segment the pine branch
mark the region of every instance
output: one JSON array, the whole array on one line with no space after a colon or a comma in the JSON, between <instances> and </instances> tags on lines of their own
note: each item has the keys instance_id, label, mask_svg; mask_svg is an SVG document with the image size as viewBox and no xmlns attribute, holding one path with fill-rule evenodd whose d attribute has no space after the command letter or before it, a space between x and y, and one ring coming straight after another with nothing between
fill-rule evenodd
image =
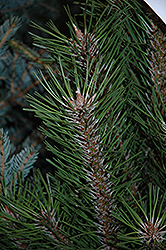
<instances>
[{"instance_id":1,"label":"pine branch","mask_svg":"<svg viewBox=\"0 0 166 250\"><path fill-rule=\"evenodd\" d=\"M97 103L93 103L95 95L90 98L86 95L82 96L79 89L77 89L77 96L76 100L70 102L72 105L72 107L68 106L68 109L66 109L67 114L69 114L69 119L72 124L75 124L75 127L79 134L74 136L79 145L82 151L82 155L83 163L86 175L87 183L93 198L93 204L100 227L100 231L104 236L107 242L106 237L112 234L112 231L115 231L115 227L114 220L111 214L112 210L114 209L112 204L111 197L112 192L111 189L112 184L109 180L109 175L107 172L107 167L109 167L104 164L104 160L102 144L100 141L99 135L97 132L99 128L97 124L99 121L95 117L95 108L97 107Z\"/></svg>"},{"instance_id":2,"label":"pine branch","mask_svg":"<svg viewBox=\"0 0 166 250\"><path fill-rule=\"evenodd\" d=\"M81 247L92 249L96 248L96 240L94 236L93 227L90 226L89 219L83 211L80 213L79 208L75 206L76 199L78 199L74 194L72 190L71 191L72 195L72 200L64 188L62 183L56 181L55 177L47 175L47 180L46 182L39 171L34 176L35 181L32 184L24 182L20 180L18 192L12 199L0 195L1 204L0 221L0 226L4 229L0 233L1 236L8 227L8 235L12 243L19 248L23 245L30 249L34 249L34 247L40 245L40 249L45 249L46 245L50 249L81 249ZM6 238L4 237L3 243L8 243ZM86 219L86 223L83 223L82 219Z\"/></svg>"},{"instance_id":3,"label":"pine branch","mask_svg":"<svg viewBox=\"0 0 166 250\"><path fill-rule=\"evenodd\" d=\"M51 21L48 25L49 30L33 25L53 37L45 39L33 34L36 45L50 52L52 62L58 65L56 69L45 64L47 71L47 75L41 71L36 75L37 81L41 83L48 95L36 93L35 97L29 95L28 99L31 104L31 109L43 120L44 126L41 130L47 138L46 145L48 150L52 152L54 158L47 161L55 168L55 175L47 175L47 181L39 174L34 176L35 181L30 184L26 181L26 189L19 178L18 191L12 199L1 195L1 208L5 212L1 212L1 224L4 232L9 225L11 241L21 248L20 243L26 242L29 248L33 249L40 244L40 249L148 249L165 247L165 162L165 123L163 113L161 113L159 99L163 103L159 90L156 94L149 70L149 56L152 48L149 37L148 21L139 1L89 1L84 5L84 28L79 29L72 17L69 27L71 34L70 39L61 33ZM156 183L160 186L163 197L159 198L159 189L154 189L149 184L149 198L147 194L148 183ZM28 156L21 160L17 159L19 167L26 167ZM8 224L11 220L14 224L14 229ZM22 234L19 229L20 220L22 229Z\"/></svg>"},{"instance_id":4,"label":"pine branch","mask_svg":"<svg viewBox=\"0 0 166 250\"><path fill-rule=\"evenodd\" d=\"M152 22L151 41L152 45L154 49L151 53L151 76L154 83L156 89L156 93L158 93L158 99L162 98L162 101L165 106L165 89L166 79L165 70L166 64L165 55L166 43L165 45L166 38L165 34L163 34L161 30L153 23ZM162 114L164 111L164 107L162 107Z\"/></svg>"},{"instance_id":5,"label":"pine branch","mask_svg":"<svg viewBox=\"0 0 166 250\"><path fill-rule=\"evenodd\" d=\"M95 54L91 46L94 40L96 45L95 32L91 41L79 30L74 26L75 35L77 42L70 39L68 45L65 40L56 41L58 45L64 41L66 49L64 53L68 54L68 61L64 63L63 56L58 58L60 69L59 75L61 76L60 81L51 68L48 67L49 72L52 82L45 81L41 82L51 96L51 98L45 98L39 95L40 100L29 96L29 99L37 115L42 118L50 129L49 131L44 130L48 137L52 138L63 148L62 152L58 147L47 144L49 149L58 157L54 166L58 169L58 173L63 172L57 176L67 182L72 182L79 186L80 176L77 172L80 168L81 174L84 170L85 175L84 177L88 191L85 198L89 200L86 196L90 193L95 216L99 225L99 231L102 235L105 246L110 246L116 239L111 242L110 238L115 232L116 227L111 212L114 209L112 193L112 184L110 178L110 174L107 170L108 166L105 162L105 153L107 146L103 147L104 143L102 140L108 141L108 149L111 145L110 154L117 149L120 153L122 147L126 148L124 143L119 144L115 138L116 136L121 138L118 126L117 125L122 118L120 114L122 106L123 88L116 89L123 83L123 78L124 74L120 73L125 63L122 61L119 65L115 67L116 64L112 64L108 67L102 67L110 61L114 54L114 49L110 54L110 58L102 56L99 51L99 64L98 61L98 53ZM70 61L73 56L73 52L80 64ZM70 64L70 73L66 75L63 66L68 69ZM73 92L75 84L77 86L76 99L74 98L75 94ZM101 111L99 119L94 115ZM77 148L73 156L71 148ZM74 71L75 73L75 82L72 81ZM73 178L72 174L76 175L77 180ZM77 164L84 165L83 169ZM80 77L79 72L84 72ZM110 85L110 80L113 80L111 86ZM117 160L115 167L119 164ZM41 41L45 44L45 39ZM112 69L116 69L115 74ZM115 134L112 137L113 130ZM103 97L105 92L106 98ZM119 160L124 157L120 156ZM115 83L117 83L115 91ZM113 129L114 125L117 129ZM101 131L104 131L103 136ZM83 92L81 95L81 88ZM46 109L48 113L45 113ZM101 44L100 49L102 50Z\"/></svg>"},{"instance_id":6,"label":"pine branch","mask_svg":"<svg viewBox=\"0 0 166 250\"><path fill-rule=\"evenodd\" d=\"M134 200L134 202L137 206L130 207L125 200L121 200L124 205L124 208L119 209L120 216L116 217L119 221L130 227L131 231L125 234L119 232L119 237L124 238L124 242L125 240L127 245L129 241L133 241L137 242L138 246L143 246L138 249L150 249L154 248L159 249L164 248L165 244L165 238L166 230L165 232L166 222L166 213L164 207L165 192L163 195L159 195L159 188L155 187L150 184L149 187L149 197L145 197L143 198L139 197L139 200L136 200L132 194L131 195ZM126 212L125 210L126 207Z\"/></svg>"}]
</instances>

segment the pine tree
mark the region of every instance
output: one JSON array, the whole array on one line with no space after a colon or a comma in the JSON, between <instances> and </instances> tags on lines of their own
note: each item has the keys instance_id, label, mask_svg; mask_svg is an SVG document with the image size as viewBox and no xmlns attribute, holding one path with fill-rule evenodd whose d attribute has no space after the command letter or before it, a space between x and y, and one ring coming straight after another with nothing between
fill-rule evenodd
<instances>
[{"instance_id":1,"label":"pine tree","mask_svg":"<svg viewBox=\"0 0 166 250\"><path fill-rule=\"evenodd\" d=\"M166 220L165 199L165 164L166 160L165 141L165 103L161 89L160 77L156 68L154 58L162 66L161 73L165 66L161 44L154 45L158 35L154 34L153 26L141 5L141 1L96 1L90 0L83 4L83 20L80 24L69 14L70 21L69 25L70 38L62 34L51 21L47 24L48 28L43 28L33 22L33 26L49 34L53 38L44 38L33 34L35 45L47 50L57 66L46 64L48 78L45 77L45 71L39 70L36 77L48 94L44 95L37 93L27 97L31 105L31 110L43 121L42 132L47 138L46 145L48 151L52 152L53 157L47 161L55 167L55 174L47 174L45 180L39 171L34 172L33 180L21 180L13 198L9 193L0 196L1 204L1 217L0 222L2 240L8 229L7 237L2 242L2 249L104 249L165 249ZM164 41L159 39L159 43Z\"/></svg>"}]
</instances>

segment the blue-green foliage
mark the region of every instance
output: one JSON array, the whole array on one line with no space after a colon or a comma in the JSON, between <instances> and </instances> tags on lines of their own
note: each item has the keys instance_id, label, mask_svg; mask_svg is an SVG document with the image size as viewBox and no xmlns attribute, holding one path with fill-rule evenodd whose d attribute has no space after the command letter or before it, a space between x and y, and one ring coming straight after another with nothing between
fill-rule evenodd
<instances>
[{"instance_id":1,"label":"blue-green foliage","mask_svg":"<svg viewBox=\"0 0 166 250\"><path fill-rule=\"evenodd\" d=\"M33 4L34 1L22 0L17 1L19 0L11 0L13 1L5 0L1 0L0 3L0 8L4 10L15 8L14 9L21 7L21 5L24 5L28 3L29 1L29 4Z\"/></svg>"},{"instance_id":2,"label":"blue-green foliage","mask_svg":"<svg viewBox=\"0 0 166 250\"><path fill-rule=\"evenodd\" d=\"M8 136L3 130L4 129L0 129L0 156L1 178L1 182L4 181L6 187L10 187L12 184L16 185L17 183L18 173L22 172L25 178L33 167L34 162L37 160L37 154L38 154L34 149L33 147L26 147L19 152L19 153L11 155L12 149L12 145Z\"/></svg>"},{"instance_id":3,"label":"blue-green foliage","mask_svg":"<svg viewBox=\"0 0 166 250\"><path fill-rule=\"evenodd\" d=\"M20 18L16 17L12 17L12 18L6 20L0 27L0 38L1 44L0 42L1 47L0 52L0 56L3 56L5 53L8 47L7 48L6 44L9 40L16 32L19 28L21 23L20 22ZM6 33L6 36L3 35ZM8 33L5 32L9 31L8 32ZM1 70L2 72L2 67Z\"/></svg>"},{"instance_id":4,"label":"blue-green foliage","mask_svg":"<svg viewBox=\"0 0 166 250\"><path fill-rule=\"evenodd\" d=\"M23 107L28 105L25 97L27 92L35 88L42 92L42 88L37 84L35 84L36 80L34 74L35 68L37 64L39 68L42 64L35 61L39 56L38 52L33 50L26 45L19 41L15 39L16 35L19 30L21 22L20 21L21 19L17 17L10 17L6 19L0 27L0 127L4 128L8 131L9 135L13 137L13 141L16 146L20 146L20 142L25 142L30 136L33 138L30 142L32 145L36 139L36 136L32 137L31 132L33 129L33 122L27 113L22 112ZM38 136L37 133L33 133L36 135Z\"/></svg>"},{"instance_id":5,"label":"blue-green foliage","mask_svg":"<svg viewBox=\"0 0 166 250\"><path fill-rule=\"evenodd\" d=\"M45 68L44 62L40 61L40 57L48 58L48 53L44 50L32 48L32 40L28 32L32 30L30 23L32 20L38 23L44 23L50 19L55 21L61 13L61 9L56 0L50 0L48 4L43 0L0 0L0 128L4 128L8 133L12 141L19 151L28 145L35 144L38 150L42 150L40 161L45 161L42 140L43 142L43 137L37 129L39 123L32 115L32 113L24 112L22 108L27 108L29 105L26 100L26 94L37 91L44 96L43 88L36 80L34 74L39 68L41 69Z\"/></svg>"}]
</instances>

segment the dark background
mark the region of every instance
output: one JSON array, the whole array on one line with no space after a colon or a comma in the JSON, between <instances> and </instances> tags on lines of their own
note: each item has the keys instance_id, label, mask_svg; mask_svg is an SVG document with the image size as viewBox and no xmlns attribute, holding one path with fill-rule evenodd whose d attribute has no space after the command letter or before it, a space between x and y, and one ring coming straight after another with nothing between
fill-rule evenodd
<instances>
[{"instance_id":1,"label":"dark background","mask_svg":"<svg viewBox=\"0 0 166 250\"><path fill-rule=\"evenodd\" d=\"M27 101L27 94L34 95L35 90L41 94L45 96L45 92L41 85L37 82L33 73L39 69L46 70L34 60L32 60L32 56L37 58L42 57L49 57L49 54L34 46L32 36L29 32L42 36L47 37L47 34L30 26L32 21L40 26L47 28L45 24L51 20L61 32L67 36L69 36L68 26L65 24L69 19L65 10L64 5L69 7L72 15L80 13L80 8L79 4L74 4L74 0L4 0L0 0L0 43L9 31L10 27L10 20L14 17L20 17L20 26L6 41L0 48L0 128L3 128L8 134L12 143L11 155L19 152L25 147L33 145L35 149L39 151L38 161L36 163L36 167L39 167L44 173L51 169L45 159L51 157L49 153L45 148L44 142L46 138L42 134L38 128L42 126L40 119L36 118L33 112L27 112L23 110L29 107L29 103ZM16 43L16 48L11 45L12 41Z\"/></svg>"}]
</instances>

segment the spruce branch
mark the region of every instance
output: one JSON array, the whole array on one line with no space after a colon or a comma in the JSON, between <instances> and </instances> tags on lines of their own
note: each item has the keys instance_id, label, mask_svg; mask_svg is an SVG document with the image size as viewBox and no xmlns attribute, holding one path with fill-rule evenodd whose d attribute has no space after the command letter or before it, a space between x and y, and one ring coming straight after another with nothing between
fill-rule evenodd
<instances>
[{"instance_id":1,"label":"spruce branch","mask_svg":"<svg viewBox=\"0 0 166 250\"><path fill-rule=\"evenodd\" d=\"M38 154L34 149L33 147L28 147L23 149L18 153L15 155L11 155L12 148L8 135L1 128L0 133L0 153L1 151L0 157L1 177L1 189L3 184L6 188L13 190L11 189L16 186L18 181L18 177L20 172L24 174L25 178L26 177L32 168L34 163L37 159L37 154Z\"/></svg>"},{"instance_id":2,"label":"spruce branch","mask_svg":"<svg viewBox=\"0 0 166 250\"><path fill-rule=\"evenodd\" d=\"M1 33L0 31L1 40L0 45L1 50L3 49L1 48L5 43L6 42L15 34L18 29L20 25L20 19L17 17L13 17L5 21L3 25L0 28ZM4 34L3 30L5 30L6 33ZM4 54L4 51L3 52Z\"/></svg>"}]
</instances>

